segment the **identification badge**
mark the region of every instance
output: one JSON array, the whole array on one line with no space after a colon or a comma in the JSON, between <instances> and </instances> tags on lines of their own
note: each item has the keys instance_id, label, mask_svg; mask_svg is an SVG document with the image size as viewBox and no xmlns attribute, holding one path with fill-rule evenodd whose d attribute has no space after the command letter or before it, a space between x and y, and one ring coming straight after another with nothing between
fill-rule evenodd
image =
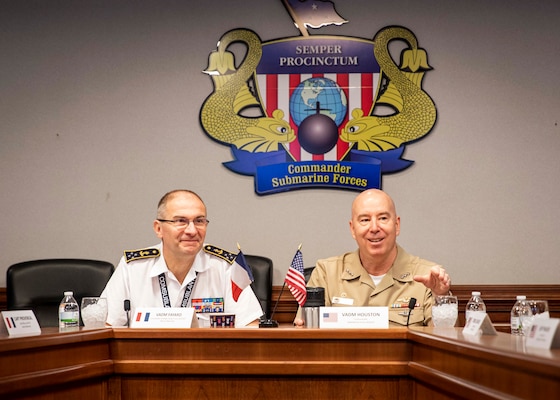
<instances>
[{"instance_id":1,"label":"identification badge","mask_svg":"<svg viewBox=\"0 0 560 400\"><path fill-rule=\"evenodd\" d=\"M336 304L348 306L352 306L354 302L354 300L350 298L338 297L333 297L332 300L332 304Z\"/></svg>"}]
</instances>

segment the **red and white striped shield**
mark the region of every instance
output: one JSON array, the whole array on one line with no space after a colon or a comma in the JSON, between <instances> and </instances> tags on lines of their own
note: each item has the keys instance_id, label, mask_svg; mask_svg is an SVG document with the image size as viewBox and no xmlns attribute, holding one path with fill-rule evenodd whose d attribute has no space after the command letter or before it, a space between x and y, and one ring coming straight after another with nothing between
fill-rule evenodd
<instances>
[{"instance_id":1,"label":"red and white striped shield","mask_svg":"<svg viewBox=\"0 0 560 400\"><path fill-rule=\"evenodd\" d=\"M299 84L310 78L326 78L336 83L345 94L347 102L347 111L344 120L338 127L338 135L347 122L352 111L357 108L363 110L364 115L370 115L379 91L380 70L373 53L373 42L362 39L343 37L318 37L293 38L263 44L263 55L257 71L257 88L261 103L267 115L271 116L274 110L281 109L298 137L298 126L290 116L290 99ZM333 149L323 154L311 154L302 148L297 139L285 146L294 161L342 161L349 150L349 143L339 140ZM332 66L320 61L328 57L330 61L336 57L341 58L334 61L340 65Z\"/></svg>"}]
</instances>

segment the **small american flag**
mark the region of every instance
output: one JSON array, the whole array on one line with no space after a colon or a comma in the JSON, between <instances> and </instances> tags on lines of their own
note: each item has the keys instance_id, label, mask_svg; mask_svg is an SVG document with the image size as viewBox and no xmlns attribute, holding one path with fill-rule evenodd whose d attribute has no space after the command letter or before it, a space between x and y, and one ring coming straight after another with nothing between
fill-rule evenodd
<instances>
[{"instance_id":1,"label":"small american flag","mask_svg":"<svg viewBox=\"0 0 560 400\"><path fill-rule=\"evenodd\" d=\"M304 276L303 259L301 251L298 249L293 259L290 267L285 278L285 282L290 290L290 291L300 306L304 305L306 301L307 293L305 278Z\"/></svg>"},{"instance_id":2,"label":"small american flag","mask_svg":"<svg viewBox=\"0 0 560 400\"><path fill-rule=\"evenodd\" d=\"M323 321L326 322L338 322L338 313L334 313L330 312L328 313L323 313Z\"/></svg>"}]
</instances>

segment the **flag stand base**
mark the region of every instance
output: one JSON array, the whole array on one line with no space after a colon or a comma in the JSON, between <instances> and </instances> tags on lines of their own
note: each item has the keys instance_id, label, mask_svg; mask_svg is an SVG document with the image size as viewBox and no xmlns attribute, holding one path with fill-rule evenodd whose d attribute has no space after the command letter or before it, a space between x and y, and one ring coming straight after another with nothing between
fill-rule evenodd
<instances>
[{"instance_id":1,"label":"flag stand base","mask_svg":"<svg viewBox=\"0 0 560 400\"><path fill-rule=\"evenodd\" d=\"M277 328L279 325L277 321L276 320L268 319L263 319L265 320L261 320L259 324L259 328Z\"/></svg>"}]
</instances>

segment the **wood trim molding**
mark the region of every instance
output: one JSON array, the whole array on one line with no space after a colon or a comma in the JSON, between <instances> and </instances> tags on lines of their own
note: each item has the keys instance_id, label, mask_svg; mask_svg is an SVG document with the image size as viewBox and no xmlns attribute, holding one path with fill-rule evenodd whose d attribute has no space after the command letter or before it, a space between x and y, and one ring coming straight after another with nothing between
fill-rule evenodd
<instances>
[{"instance_id":1,"label":"wood trim molding","mask_svg":"<svg viewBox=\"0 0 560 400\"><path fill-rule=\"evenodd\" d=\"M487 307L487 311L493 323L507 327L509 323L509 315L517 295L525 295L530 299L543 299L548 300L551 317L560 318L560 285L542 285L538 284L518 285L507 284L495 285L473 285L454 285L451 292L459 298L459 325L464 326L464 309L473 291L480 291ZM272 308L277 307L272 318L281 323L292 323L297 310L297 303L286 286L283 291L281 286L274 286L272 293L273 301ZM7 301L6 288L0 288L0 310L7 310Z\"/></svg>"},{"instance_id":2,"label":"wood trim molding","mask_svg":"<svg viewBox=\"0 0 560 400\"><path fill-rule=\"evenodd\" d=\"M0 288L0 311L5 310L7 310L7 297L6 288Z\"/></svg>"},{"instance_id":3,"label":"wood trim molding","mask_svg":"<svg viewBox=\"0 0 560 400\"><path fill-rule=\"evenodd\" d=\"M487 307L487 311L493 323L498 324L509 324L510 312L517 295L526 295L528 299L541 299L548 300L551 316L558 318L560 317L560 285L541 285L537 284L521 285L506 284L496 285L486 285L471 284L469 285L455 285L451 288L454 295L458 296L459 304L459 322L460 326L464 326L464 310L469 299L470 299L472 291L480 291L483 299ZM275 286L273 289L273 296L274 302L279 299L277 308L273 318L279 322L288 323L292 321L297 310L297 304L287 287L281 292L282 286Z\"/></svg>"}]
</instances>

